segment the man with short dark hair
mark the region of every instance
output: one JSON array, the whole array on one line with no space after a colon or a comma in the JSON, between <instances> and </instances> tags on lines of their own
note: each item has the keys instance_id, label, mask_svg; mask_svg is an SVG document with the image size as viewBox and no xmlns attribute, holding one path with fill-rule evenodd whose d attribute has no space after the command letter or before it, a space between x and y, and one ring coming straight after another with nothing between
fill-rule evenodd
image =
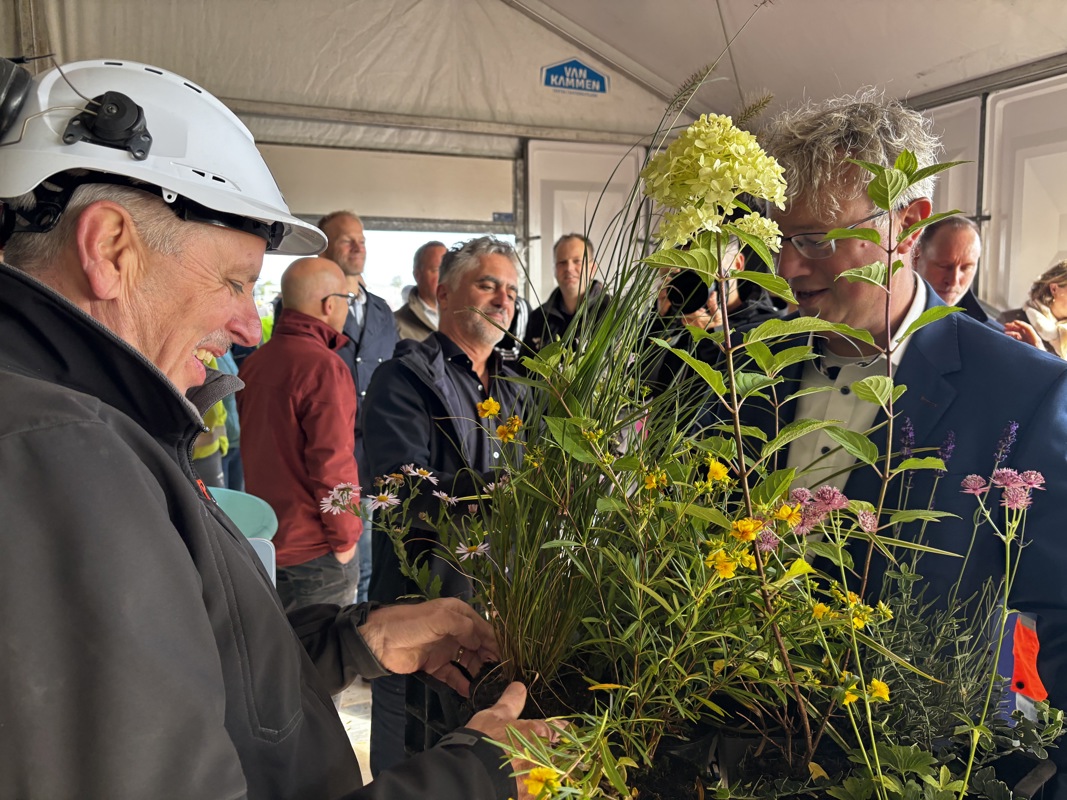
<instances>
[{"instance_id":1,"label":"man with short dark hair","mask_svg":"<svg viewBox=\"0 0 1067 800\"><path fill-rule=\"evenodd\" d=\"M363 485L362 490L366 497L373 488L364 440L365 428L363 402L375 370L392 355L398 340L397 330L391 310L385 300L367 290L363 277L367 253L364 229L361 219L350 211L336 211L322 217L317 223L329 241L322 256L337 263L345 274L347 289L354 297L343 331L348 340L337 352L350 369L356 389L357 409L354 452ZM360 576L356 602L365 602L373 569L372 553L373 543L373 512L369 499L365 499L362 506L364 526L358 549Z\"/></svg>"},{"instance_id":2,"label":"man with short dark hair","mask_svg":"<svg viewBox=\"0 0 1067 800\"><path fill-rule=\"evenodd\" d=\"M399 338L421 341L437 330L439 317L436 295L441 260L447 250L446 246L438 241L430 241L419 247L414 256L413 263L413 275L416 285L410 289L405 304L394 313Z\"/></svg>"},{"instance_id":3,"label":"man with short dark hair","mask_svg":"<svg viewBox=\"0 0 1067 800\"><path fill-rule=\"evenodd\" d=\"M1003 331L1003 325L996 320L1000 312L979 300L971 289L975 280L982 247L978 226L968 218L956 215L939 220L923 228L915 247L914 260L915 269L947 305L961 306L970 317L999 331Z\"/></svg>"},{"instance_id":4,"label":"man with short dark hair","mask_svg":"<svg viewBox=\"0 0 1067 800\"><path fill-rule=\"evenodd\" d=\"M269 342L248 356L239 372L246 387L236 396L245 434L244 457L247 490L270 503L278 518L278 531L273 540L278 558L277 589L286 612L317 603L351 604L355 601L359 563L354 558L363 523L351 514L336 514L322 508L322 501L338 484L360 485L353 449L357 402L349 371L335 353L347 341L342 332L348 316L350 296L346 291L345 276L337 265L324 258L304 258L291 263L280 280L284 306Z\"/></svg>"},{"instance_id":5,"label":"man with short dark hair","mask_svg":"<svg viewBox=\"0 0 1067 800\"><path fill-rule=\"evenodd\" d=\"M534 354L564 335L581 306L585 306L589 324L594 324L609 298L604 292L602 283L594 278L598 268L594 258L594 246L587 236L577 233L569 233L559 238L554 247L555 275L557 286L541 306L531 312L524 338L525 347Z\"/></svg>"},{"instance_id":6,"label":"man with short dark hair","mask_svg":"<svg viewBox=\"0 0 1067 800\"><path fill-rule=\"evenodd\" d=\"M404 464L430 470L438 481L435 489L455 498L477 494L504 462L499 441L490 434L485 420L480 419L477 405L491 397L501 405L500 416L521 415L524 387L506 379L512 374L493 350L511 323L518 287L518 258L512 246L490 237L477 238L451 249L442 259L437 294L440 317L440 329L422 342L403 340L394 357L379 368L365 402L367 452L373 477L400 472ZM404 731L405 679L400 676L373 681L371 763L374 774L404 758ZM374 544L374 572L369 594L372 601L387 602L419 590L402 574L392 541L384 535ZM422 513L435 520L442 501L426 490L413 499L407 516L413 532L408 546L412 559L433 558L435 535ZM467 578L448 568L440 571L444 596L470 596Z\"/></svg>"}]
</instances>

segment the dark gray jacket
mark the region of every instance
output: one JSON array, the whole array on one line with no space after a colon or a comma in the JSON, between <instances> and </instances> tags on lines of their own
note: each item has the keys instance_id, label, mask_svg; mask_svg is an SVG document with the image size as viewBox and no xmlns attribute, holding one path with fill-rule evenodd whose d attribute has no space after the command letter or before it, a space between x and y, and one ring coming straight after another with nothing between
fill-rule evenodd
<instances>
[{"instance_id":1,"label":"dark gray jacket","mask_svg":"<svg viewBox=\"0 0 1067 800\"><path fill-rule=\"evenodd\" d=\"M514 782L499 768L499 751L485 742L435 749L383 775L363 790L355 756L329 697L356 676L385 674L356 631L368 607L313 606L286 619L269 580L247 541L197 483L189 458L192 440L202 427L200 414L145 358L58 295L18 272L0 264L0 507L0 581L4 612L4 651L0 658L0 798L181 798L329 800L336 798L503 798L514 792ZM231 376L216 373L194 394L197 407L206 408L241 384Z\"/></svg>"}]
</instances>

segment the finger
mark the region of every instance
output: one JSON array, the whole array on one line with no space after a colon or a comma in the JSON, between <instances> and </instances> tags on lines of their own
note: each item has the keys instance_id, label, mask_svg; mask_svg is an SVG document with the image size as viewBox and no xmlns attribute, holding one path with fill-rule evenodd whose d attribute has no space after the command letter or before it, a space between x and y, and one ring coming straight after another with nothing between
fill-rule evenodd
<instances>
[{"instance_id":1,"label":"finger","mask_svg":"<svg viewBox=\"0 0 1067 800\"><path fill-rule=\"evenodd\" d=\"M470 681L456 665L450 662L429 673L438 680L448 685L462 696L465 697L470 697Z\"/></svg>"},{"instance_id":2,"label":"finger","mask_svg":"<svg viewBox=\"0 0 1067 800\"><path fill-rule=\"evenodd\" d=\"M504 719L517 720L525 705L527 693L526 687L521 682L512 682L503 692L493 709L499 712Z\"/></svg>"}]
</instances>

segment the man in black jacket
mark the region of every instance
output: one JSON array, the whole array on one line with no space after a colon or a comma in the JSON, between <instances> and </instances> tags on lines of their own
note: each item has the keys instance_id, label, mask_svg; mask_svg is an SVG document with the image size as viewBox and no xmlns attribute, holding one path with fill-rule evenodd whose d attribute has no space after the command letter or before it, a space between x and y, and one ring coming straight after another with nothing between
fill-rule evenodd
<instances>
[{"instance_id":1,"label":"man in black jacket","mask_svg":"<svg viewBox=\"0 0 1067 800\"><path fill-rule=\"evenodd\" d=\"M364 439L365 422L363 403L374 372L383 362L392 357L398 338L393 312L382 298L368 291L363 277L367 252L364 229L361 219L350 211L334 211L322 217L317 224L327 237L328 243L322 256L336 262L345 274L348 291L356 295L343 331L349 342L337 351L351 370L357 394L357 404L355 436L355 455L364 495L369 495L373 489ZM364 527L358 545L359 570L360 574L356 598L357 602L366 602L373 568L373 512L368 499L362 503Z\"/></svg>"},{"instance_id":2,"label":"man in black jacket","mask_svg":"<svg viewBox=\"0 0 1067 800\"><path fill-rule=\"evenodd\" d=\"M511 374L494 349L511 323L517 295L518 259L511 245L485 236L452 248L442 259L437 295L440 317L439 330L422 342L403 341L394 358L381 366L366 399L366 437L371 468L370 478L400 472L404 464L430 470L438 481L436 489L454 498L478 494L495 470L504 465L500 444L488 431L496 429L480 417L477 405L491 398L499 404L501 418L521 414L523 387L506 379ZM408 682L400 676L373 681L371 764L374 775L403 758L405 743L404 708ZM403 576L392 542L383 535L374 545L375 568L369 594L374 601L388 602L419 589ZM408 545L412 558L433 557L435 534L419 516L425 511L434 520L442 501L429 492L421 492L408 509L411 525L418 530ZM465 578L449 568L440 571L443 595L468 596L470 591Z\"/></svg>"},{"instance_id":3,"label":"man in black jacket","mask_svg":"<svg viewBox=\"0 0 1067 800\"><path fill-rule=\"evenodd\" d=\"M532 312L525 332L524 343L529 352L537 353L546 346L563 336L581 307L585 306L590 317L590 325L599 319L600 310L610 298L604 293L602 282L592 279L597 270L592 242L584 234L570 233L561 237L554 246L555 272L557 287L543 304Z\"/></svg>"},{"instance_id":4,"label":"man in black jacket","mask_svg":"<svg viewBox=\"0 0 1067 800\"><path fill-rule=\"evenodd\" d=\"M447 742L362 788L358 763L329 698L355 677L424 671L464 692L469 672L496 653L488 624L458 600L394 607L314 605L286 617L252 548L195 477L189 455L205 409L241 386L237 378L206 369L203 362L237 343L258 343L261 328L252 293L266 251L297 255L317 252L325 242L321 232L290 214L247 130L219 101L178 76L139 64L95 60L29 78L0 62L0 80L30 84L14 115L0 121L0 199L8 265L0 266L0 497L8 536L0 536L0 585L4 585L5 647L0 666L0 796L29 798L168 797L333 800L340 798L505 798L523 789L500 768L501 752L482 737L502 738L522 706L522 686ZM79 134L67 140L55 114L67 114ZM519 728L543 733L542 723L518 723Z\"/></svg>"}]
</instances>

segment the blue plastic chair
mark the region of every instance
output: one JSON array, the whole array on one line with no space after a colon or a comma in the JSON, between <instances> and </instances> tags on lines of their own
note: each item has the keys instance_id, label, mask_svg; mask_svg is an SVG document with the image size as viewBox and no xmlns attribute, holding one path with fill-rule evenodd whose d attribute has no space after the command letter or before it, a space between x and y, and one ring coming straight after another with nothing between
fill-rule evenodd
<instances>
[{"instance_id":1,"label":"blue plastic chair","mask_svg":"<svg viewBox=\"0 0 1067 800\"><path fill-rule=\"evenodd\" d=\"M208 489L222 510L229 516L246 538L270 540L277 532L278 521L275 513L269 504L263 499L241 491L212 487Z\"/></svg>"},{"instance_id":2,"label":"blue plastic chair","mask_svg":"<svg viewBox=\"0 0 1067 800\"><path fill-rule=\"evenodd\" d=\"M273 544L270 540L262 538L248 538L249 541L266 570L270 578L273 585L276 586L276 557L275 548Z\"/></svg>"}]
</instances>

